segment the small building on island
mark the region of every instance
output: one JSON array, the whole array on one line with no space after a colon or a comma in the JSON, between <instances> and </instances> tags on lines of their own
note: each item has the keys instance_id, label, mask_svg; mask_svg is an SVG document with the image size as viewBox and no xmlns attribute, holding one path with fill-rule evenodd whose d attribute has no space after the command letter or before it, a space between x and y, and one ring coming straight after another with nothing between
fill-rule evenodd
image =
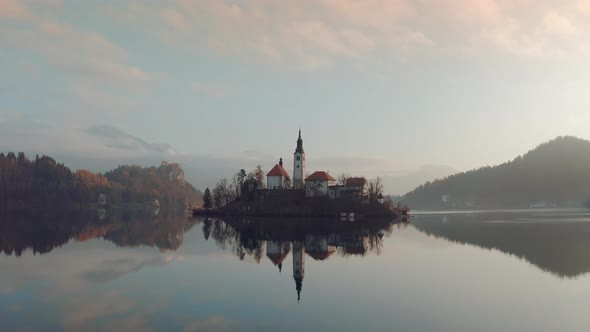
<instances>
[{"instance_id":1,"label":"small building on island","mask_svg":"<svg viewBox=\"0 0 590 332\"><path fill-rule=\"evenodd\" d=\"M362 199L368 199L368 191L367 180L363 177L353 177L347 178L344 182L344 189L342 195L349 198Z\"/></svg>"},{"instance_id":2,"label":"small building on island","mask_svg":"<svg viewBox=\"0 0 590 332\"><path fill-rule=\"evenodd\" d=\"M279 163L275 165L267 175L267 189L291 189L291 180L287 171L283 167L283 161L281 157Z\"/></svg>"},{"instance_id":3,"label":"small building on island","mask_svg":"<svg viewBox=\"0 0 590 332\"><path fill-rule=\"evenodd\" d=\"M337 180L324 171L316 171L305 179L306 197L325 197L329 196L329 187L336 185Z\"/></svg>"}]
</instances>

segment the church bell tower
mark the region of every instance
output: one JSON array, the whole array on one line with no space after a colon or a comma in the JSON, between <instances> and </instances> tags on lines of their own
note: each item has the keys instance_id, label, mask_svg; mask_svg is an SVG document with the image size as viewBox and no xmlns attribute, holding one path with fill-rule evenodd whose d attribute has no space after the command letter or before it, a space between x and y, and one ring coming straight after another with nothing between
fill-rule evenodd
<instances>
[{"instance_id":1,"label":"church bell tower","mask_svg":"<svg viewBox=\"0 0 590 332\"><path fill-rule=\"evenodd\" d=\"M293 185L294 189L304 189L304 179L306 166L305 155L303 148L303 141L301 137L301 130L299 130L299 134L297 142L297 147L294 154L293 180Z\"/></svg>"}]
</instances>

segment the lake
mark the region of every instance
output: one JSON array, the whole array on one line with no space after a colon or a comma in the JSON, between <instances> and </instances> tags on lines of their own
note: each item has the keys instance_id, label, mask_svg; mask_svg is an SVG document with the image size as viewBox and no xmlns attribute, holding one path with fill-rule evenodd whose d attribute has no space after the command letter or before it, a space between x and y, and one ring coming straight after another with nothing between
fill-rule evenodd
<instances>
[{"instance_id":1,"label":"lake","mask_svg":"<svg viewBox=\"0 0 590 332\"><path fill-rule=\"evenodd\" d=\"M590 331L590 210L521 211L417 214L407 222L350 222L311 220L240 220L198 219L161 211L138 213L103 211L63 214L0 216L0 272L0 331L386 331Z\"/></svg>"}]
</instances>

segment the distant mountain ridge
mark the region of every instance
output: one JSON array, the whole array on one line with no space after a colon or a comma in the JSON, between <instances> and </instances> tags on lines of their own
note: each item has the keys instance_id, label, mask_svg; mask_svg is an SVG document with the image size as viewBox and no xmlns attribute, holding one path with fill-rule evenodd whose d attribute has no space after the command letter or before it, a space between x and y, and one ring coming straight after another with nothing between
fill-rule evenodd
<instances>
[{"instance_id":1,"label":"distant mountain ridge","mask_svg":"<svg viewBox=\"0 0 590 332\"><path fill-rule=\"evenodd\" d=\"M562 136L542 144L522 156L518 156L513 160L494 167L487 166L482 168L449 176L445 178L424 184L403 196L403 201L414 209L446 209L495 208L561 207L573 207L583 205L590 196L590 141L570 136Z\"/></svg>"}]
</instances>

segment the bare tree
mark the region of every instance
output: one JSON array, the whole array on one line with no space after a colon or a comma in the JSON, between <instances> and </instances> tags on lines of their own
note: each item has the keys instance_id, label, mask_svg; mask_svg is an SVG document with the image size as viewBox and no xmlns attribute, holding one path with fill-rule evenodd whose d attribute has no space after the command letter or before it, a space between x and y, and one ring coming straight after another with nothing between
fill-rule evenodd
<instances>
[{"instance_id":1,"label":"bare tree","mask_svg":"<svg viewBox=\"0 0 590 332\"><path fill-rule=\"evenodd\" d=\"M226 205L232 202L236 199L237 195L236 194L234 185L229 183L227 179L223 178L224 179L219 180L212 192L214 206L218 208Z\"/></svg>"},{"instance_id":2,"label":"bare tree","mask_svg":"<svg viewBox=\"0 0 590 332\"><path fill-rule=\"evenodd\" d=\"M339 175L337 179L339 184L344 185L347 179L350 178L350 175L346 173L343 173Z\"/></svg>"},{"instance_id":3,"label":"bare tree","mask_svg":"<svg viewBox=\"0 0 590 332\"><path fill-rule=\"evenodd\" d=\"M383 183L381 177L377 177L370 180L369 180L368 184L368 188L369 198L371 201L375 201L379 195L380 194L382 194L383 190Z\"/></svg>"}]
</instances>

